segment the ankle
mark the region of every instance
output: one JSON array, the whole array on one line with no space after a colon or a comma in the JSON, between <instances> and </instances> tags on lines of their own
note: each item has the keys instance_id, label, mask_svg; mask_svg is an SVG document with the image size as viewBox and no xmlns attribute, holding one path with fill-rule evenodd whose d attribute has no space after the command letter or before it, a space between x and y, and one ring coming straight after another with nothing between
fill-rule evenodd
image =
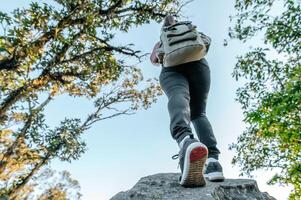
<instances>
[{"instance_id":1,"label":"ankle","mask_svg":"<svg viewBox=\"0 0 301 200\"><path fill-rule=\"evenodd\" d=\"M218 159L217 159L213 157L208 157L206 161L206 165L207 164L210 162L219 162Z\"/></svg>"},{"instance_id":2,"label":"ankle","mask_svg":"<svg viewBox=\"0 0 301 200\"><path fill-rule=\"evenodd\" d=\"M181 149L184 144L185 140L189 139L192 137L190 135L186 135L178 144Z\"/></svg>"}]
</instances>

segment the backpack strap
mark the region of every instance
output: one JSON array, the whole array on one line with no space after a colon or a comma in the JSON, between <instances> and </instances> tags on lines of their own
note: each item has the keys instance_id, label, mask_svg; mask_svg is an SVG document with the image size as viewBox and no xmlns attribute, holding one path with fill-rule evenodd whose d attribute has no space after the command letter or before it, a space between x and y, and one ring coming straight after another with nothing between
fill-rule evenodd
<instances>
[{"instance_id":1,"label":"backpack strap","mask_svg":"<svg viewBox=\"0 0 301 200\"><path fill-rule=\"evenodd\" d=\"M180 22L176 22L176 23L169 26L165 26L161 28L163 29L160 30L165 31L170 30L177 26L182 25L192 25L192 22L190 21L178 21Z\"/></svg>"},{"instance_id":2,"label":"backpack strap","mask_svg":"<svg viewBox=\"0 0 301 200\"><path fill-rule=\"evenodd\" d=\"M174 45L178 43L185 42L183 41L195 40L197 39L197 35L195 34L188 34L186 35L184 37L184 35L180 37L176 38L169 38L169 40L168 41L170 46Z\"/></svg>"},{"instance_id":3,"label":"backpack strap","mask_svg":"<svg viewBox=\"0 0 301 200\"><path fill-rule=\"evenodd\" d=\"M196 26L192 26L194 25L188 27L190 28L188 29L187 30L182 32L183 33L169 33L166 35L167 37L168 38L176 36L181 36L190 32L193 30L195 30Z\"/></svg>"}]
</instances>

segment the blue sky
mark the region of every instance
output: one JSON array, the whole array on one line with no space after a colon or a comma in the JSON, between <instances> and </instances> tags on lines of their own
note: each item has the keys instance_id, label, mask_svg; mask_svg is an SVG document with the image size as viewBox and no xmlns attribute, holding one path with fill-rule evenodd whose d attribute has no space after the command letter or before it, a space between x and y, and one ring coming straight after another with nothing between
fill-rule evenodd
<instances>
[{"instance_id":1,"label":"blue sky","mask_svg":"<svg viewBox=\"0 0 301 200\"><path fill-rule=\"evenodd\" d=\"M169 117L167 107L167 98L163 94L150 109L138 111L135 115L127 116L122 116L99 122L86 132L84 136L89 150L78 160L68 163L63 163L55 159L51 164L54 169L70 171L73 177L79 181L84 200L99 200L108 199L118 192L130 189L141 177L163 172L179 172L177 160L172 160L171 156L179 152L178 145L171 137L169 130ZM254 46L262 42L258 38L243 45L238 41L230 41L227 47L223 47L223 41L227 36L229 22L229 15L234 14L233 0L226 1L214 0L197 0L183 8L183 14L197 26L199 30L209 35L213 39L207 58L211 71L211 88L208 99L207 114L212 126L221 152L220 159L226 178L248 178L246 177L238 177L239 169L230 163L234 153L228 150L228 145L236 140L237 136L243 132L245 126L242 121L242 111L239 104L234 101L236 88L240 85L230 76L236 61L235 57L247 51L250 46ZM63 95L49 105L46 111L48 124L56 124L66 116L85 117L92 107L92 102L82 99L68 98ZM118 35L115 42L121 44L134 43L136 47L146 53L150 52L154 44L158 40L161 24L152 23L133 29L127 34ZM268 187L265 183L272 175L272 171L259 171L254 174L260 190L265 191L280 200L287 199L290 188L276 185ZM152 77L158 77L160 73L160 67L152 66L147 57L140 65L145 79ZM28 5L29 0L2 0L0 10L6 12Z\"/></svg>"}]
</instances>

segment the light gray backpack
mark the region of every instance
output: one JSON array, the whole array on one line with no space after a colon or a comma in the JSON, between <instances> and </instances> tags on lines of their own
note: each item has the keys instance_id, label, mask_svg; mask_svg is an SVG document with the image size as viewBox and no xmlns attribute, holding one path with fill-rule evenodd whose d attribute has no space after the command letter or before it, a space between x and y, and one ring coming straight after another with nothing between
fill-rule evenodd
<instances>
[{"instance_id":1,"label":"light gray backpack","mask_svg":"<svg viewBox=\"0 0 301 200\"><path fill-rule=\"evenodd\" d=\"M161 58L164 53L163 60L160 61L164 67L170 67L189 62L199 60L207 54L210 45L211 39L203 33L197 31L195 26L189 21L182 21L174 24L170 26L163 27L161 30L160 41L161 39L161 44L160 48L156 52L158 57Z\"/></svg>"}]
</instances>

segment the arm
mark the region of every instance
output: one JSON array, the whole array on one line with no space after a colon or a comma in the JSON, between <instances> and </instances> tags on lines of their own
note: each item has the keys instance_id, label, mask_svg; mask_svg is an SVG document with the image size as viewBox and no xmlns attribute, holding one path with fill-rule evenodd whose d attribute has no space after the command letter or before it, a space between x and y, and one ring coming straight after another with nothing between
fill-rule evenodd
<instances>
[{"instance_id":1,"label":"arm","mask_svg":"<svg viewBox=\"0 0 301 200\"><path fill-rule=\"evenodd\" d=\"M161 50L160 52L161 42L157 42L154 47L150 57L151 63L154 65L159 66L163 59L164 53L163 54Z\"/></svg>"}]
</instances>

